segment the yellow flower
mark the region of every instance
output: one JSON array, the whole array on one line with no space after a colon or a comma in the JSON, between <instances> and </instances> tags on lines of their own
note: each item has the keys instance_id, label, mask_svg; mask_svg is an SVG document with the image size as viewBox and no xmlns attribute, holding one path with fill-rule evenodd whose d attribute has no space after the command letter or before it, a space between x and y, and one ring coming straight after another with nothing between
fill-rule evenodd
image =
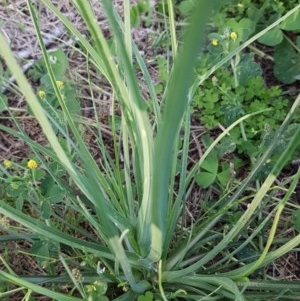
<instances>
[{"instance_id":1,"label":"yellow flower","mask_svg":"<svg viewBox=\"0 0 300 301\"><path fill-rule=\"evenodd\" d=\"M36 169L37 167L38 166L36 161L31 159L31 160L28 161L27 165L29 169Z\"/></svg>"},{"instance_id":2,"label":"yellow flower","mask_svg":"<svg viewBox=\"0 0 300 301\"><path fill-rule=\"evenodd\" d=\"M4 160L3 164L4 164L6 168L11 168L12 166L12 162L8 160Z\"/></svg>"},{"instance_id":3,"label":"yellow flower","mask_svg":"<svg viewBox=\"0 0 300 301\"><path fill-rule=\"evenodd\" d=\"M62 88L64 85L65 84L61 81L56 81L56 84L58 88Z\"/></svg>"},{"instance_id":4,"label":"yellow flower","mask_svg":"<svg viewBox=\"0 0 300 301\"><path fill-rule=\"evenodd\" d=\"M212 45L217 46L219 43L220 42L216 39L214 39L211 41Z\"/></svg>"},{"instance_id":5,"label":"yellow flower","mask_svg":"<svg viewBox=\"0 0 300 301\"><path fill-rule=\"evenodd\" d=\"M231 32L230 34L230 38L235 41L237 38L237 33L235 32Z\"/></svg>"},{"instance_id":6,"label":"yellow flower","mask_svg":"<svg viewBox=\"0 0 300 301\"><path fill-rule=\"evenodd\" d=\"M45 91L40 90L38 93L39 97L42 99L44 99L46 95Z\"/></svg>"}]
</instances>

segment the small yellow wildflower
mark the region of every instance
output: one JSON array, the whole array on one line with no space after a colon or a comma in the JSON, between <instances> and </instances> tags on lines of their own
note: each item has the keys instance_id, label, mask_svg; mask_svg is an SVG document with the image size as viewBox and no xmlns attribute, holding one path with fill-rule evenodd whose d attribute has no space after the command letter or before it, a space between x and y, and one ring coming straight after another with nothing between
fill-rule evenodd
<instances>
[{"instance_id":1,"label":"small yellow wildflower","mask_svg":"<svg viewBox=\"0 0 300 301\"><path fill-rule=\"evenodd\" d=\"M44 99L46 95L45 91L40 90L38 93L39 97L42 99Z\"/></svg>"},{"instance_id":2,"label":"small yellow wildflower","mask_svg":"<svg viewBox=\"0 0 300 301\"><path fill-rule=\"evenodd\" d=\"M56 84L58 88L62 88L64 85L65 84L61 81L56 81Z\"/></svg>"},{"instance_id":3,"label":"small yellow wildflower","mask_svg":"<svg viewBox=\"0 0 300 301\"><path fill-rule=\"evenodd\" d=\"M12 162L8 160L4 160L4 162L3 163L6 168L11 168L12 166Z\"/></svg>"},{"instance_id":4,"label":"small yellow wildflower","mask_svg":"<svg viewBox=\"0 0 300 301\"><path fill-rule=\"evenodd\" d=\"M36 169L37 167L38 166L36 161L31 159L31 160L28 161L27 165L29 169Z\"/></svg>"},{"instance_id":5,"label":"small yellow wildflower","mask_svg":"<svg viewBox=\"0 0 300 301\"><path fill-rule=\"evenodd\" d=\"M217 46L219 43L220 42L216 39L213 39L211 42L213 46Z\"/></svg>"},{"instance_id":6,"label":"small yellow wildflower","mask_svg":"<svg viewBox=\"0 0 300 301\"><path fill-rule=\"evenodd\" d=\"M231 32L230 34L230 38L235 41L237 38L237 33L235 32Z\"/></svg>"}]
</instances>

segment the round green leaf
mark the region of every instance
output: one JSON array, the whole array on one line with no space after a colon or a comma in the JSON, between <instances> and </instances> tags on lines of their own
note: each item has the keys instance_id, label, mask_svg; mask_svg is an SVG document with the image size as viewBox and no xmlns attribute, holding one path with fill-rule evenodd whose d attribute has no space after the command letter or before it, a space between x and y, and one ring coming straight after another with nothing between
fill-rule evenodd
<instances>
[{"instance_id":1,"label":"round green leaf","mask_svg":"<svg viewBox=\"0 0 300 301\"><path fill-rule=\"evenodd\" d=\"M221 185L221 186L225 187L227 184L230 178L230 170L229 166L217 175L217 178Z\"/></svg>"},{"instance_id":2,"label":"round green leaf","mask_svg":"<svg viewBox=\"0 0 300 301\"><path fill-rule=\"evenodd\" d=\"M275 27L275 28L269 31L260 38L257 40L261 43L268 46L273 46L277 45L282 42L283 36L281 29L279 27Z\"/></svg>"},{"instance_id":3,"label":"round green leaf","mask_svg":"<svg viewBox=\"0 0 300 301\"><path fill-rule=\"evenodd\" d=\"M66 193L66 191L65 190L60 188L59 186L52 182L50 186L48 186L48 188L45 194L45 198L46 198L52 203L56 203L62 201Z\"/></svg>"},{"instance_id":4,"label":"round green leaf","mask_svg":"<svg viewBox=\"0 0 300 301\"><path fill-rule=\"evenodd\" d=\"M282 29L287 30L300 30L300 10L298 10L282 22L281 27Z\"/></svg>"},{"instance_id":5,"label":"round green leaf","mask_svg":"<svg viewBox=\"0 0 300 301\"><path fill-rule=\"evenodd\" d=\"M214 174L207 172L200 172L196 177L195 179L197 184L203 188L206 188L213 184L216 178L216 174Z\"/></svg>"},{"instance_id":6,"label":"round green leaf","mask_svg":"<svg viewBox=\"0 0 300 301\"><path fill-rule=\"evenodd\" d=\"M238 35L238 39L245 41L250 35L253 32L254 28L254 22L251 20L247 18L243 18L245 19L241 19L238 24L239 24L239 27L235 30L239 33L237 34L241 33L241 34L240 38Z\"/></svg>"},{"instance_id":7,"label":"round green leaf","mask_svg":"<svg viewBox=\"0 0 300 301\"><path fill-rule=\"evenodd\" d=\"M49 201L43 200L41 206L41 214L42 218L47 219L49 219L51 215L51 206Z\"/></svg>"},{"instance_id":8,"label":"round green leaf","mask_svg":"<svg viewBox=\"0 0 300 301\"><path fill-rule=\"evenodd\" d=\"M216 154L209 154L207 158L202 162L201 167L203 169L210 172L211 173L216 175L218 171L218 156L217 158Z\"/></svg>"},{"instance_id":9,"label":"round green leaf","mask_svg":"<svg viewBox=\"0 0 300 301\"><path fill-rule=\"evenodd\" d=\"M148 291L143 295L138 297L138 301L152 301L153 299L153 293L149 291Z\"/></svg>"},{"instance_id":10,"label":"round green leaf","mask_svg":"<svg viewBox=\"0 0 300 301\"><path fill-rule=\"evenodd\" d=\"M280 44L275 47L274 52L274 59L275 63L274 68L274 73L277 79L279 79L282 83L286 84L290 84L296 81L296 77L300 75L300 56L290 44L289 42L284 39Z\"/></svg>"},{"instance_id":11,"label":"round green leaf","mask_svg":"<svg viewBox=\"0 0 300 301\"><path fill-rule=\"evenodd\" d=\"M189 0L187 0L180 2L180 3L178 7L179 11L184 15L189 15L193 8L195 7L195 3L193 1Z\"/></svg>"},{"instance_id":12,"label":"round green leaf","mask_svg":"<svg viewBox=\"0 0 300 301\"><path fill-rule=\"evenodd\" d=\"M44 178L46 173L45 172L44 170L40 169L36 169L32 172L34 172L34 177L36 181L39 181Z\"/></svg>"},{"instance_id":13,"label":"round green leaf","mask_svg":"<svg viewBox=\"0 0 300 301\"><path fill-rule=\"evenodd\" d=\"M254 60L254 56L251 54L244 54L241 56L241 60L237 68L237 74L238 80L240 84L245 84L249 78L253 78L254 77L259 76L262 74L262 70L259 64L257 64Z\"/></svg>"}]
</instances>

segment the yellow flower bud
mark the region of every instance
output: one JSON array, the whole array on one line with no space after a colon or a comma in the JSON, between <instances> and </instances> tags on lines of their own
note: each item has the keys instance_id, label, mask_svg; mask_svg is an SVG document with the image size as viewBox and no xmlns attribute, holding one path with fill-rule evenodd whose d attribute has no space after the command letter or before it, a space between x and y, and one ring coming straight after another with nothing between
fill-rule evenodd
<instances>
[{"instance_id":1,"label":"yellow flower bud","mask_svg":"<svg viewBox=\"0 0 300 301\"><path fill-rule=\"evenodd\" d=\"M216 39L214 39L211 41L212 45L217 46L219 43L220 42Z\"/></svg>"},{"instance_id":2,"label":"yellow flower bud","mask_svg":"<svg viewBox=\"0 0 300 301\"><path fill-rule=\"evenodd\" d=\"M12 166L12 162L8 160L4 160L4 162L3 163L6 168L11 168Z\"/></svg>"},{"instance_id":3,"label":"yellow flower bud","mask_svg":"<svg viewBox=\"0 0 300 301\"><path fill-rule=\"evenodd\" d=\"M62 88L64 85L65 84L61 81L56 81L56 84L58 88Z\"/></svg>"},{"instance_id":4,"label":"yellow flower bud","mask_svg":"<svg viewBox=\"0 0 300 301\"><path fill-rule=\"evenodd\" d=\"M237 38L237 33L235 32L231 32L230 34L230 38L235 41Z\"/></svg>"},{"instance_id":5,"label":"yellow flower bud","mask_svg":"<svg viewBox=\"0 0 300 301\"><path fill-rule=\"evenodd\" d=\"M29 169L36 169L37 167L38 166L36 161L31 159L31 160L28 161L27 165Z\"/></svg>"},{"instance_id":6,"label":"yellow flower bud","mask_svg":"<svg viewBox=\"0 0 300 301\"><path fill-rule=\"evenodd\" d=\"M47 94L43 91L41 89L38 93L39 97L42 99L44 99L46 95Z\"/></svg>"}]
</instances>

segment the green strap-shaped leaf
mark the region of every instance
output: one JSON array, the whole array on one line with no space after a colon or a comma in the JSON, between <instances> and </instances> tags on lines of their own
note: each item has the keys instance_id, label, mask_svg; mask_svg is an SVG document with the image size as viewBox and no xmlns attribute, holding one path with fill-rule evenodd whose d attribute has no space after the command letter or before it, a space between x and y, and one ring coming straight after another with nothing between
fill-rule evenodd
<instances>
[{"instance_id":1,"label":"green strap-shaped leaf","mask_svg":"<svg viewBox=\"0 0 300 301\"><path fill-rule=\"evenodd\" d=\"M194 68L204 40L207 19L211 11L212 6L212 2L202 1L199 0L192 17L189 21L190 24L186 32L182 47L174 59L174 66L164 102L164 108L162 122L161 126L158 131L154 146L153 179L151 193L152 200L151 203L151 247L149 256L153 262L160 259L163 249L165 236L168 205L169 184L172 170L172 166L174 146L182 119L183 115L187 108L189 100L189 90L193 83L196 76Z\"/></svg>"}]
</instances>

